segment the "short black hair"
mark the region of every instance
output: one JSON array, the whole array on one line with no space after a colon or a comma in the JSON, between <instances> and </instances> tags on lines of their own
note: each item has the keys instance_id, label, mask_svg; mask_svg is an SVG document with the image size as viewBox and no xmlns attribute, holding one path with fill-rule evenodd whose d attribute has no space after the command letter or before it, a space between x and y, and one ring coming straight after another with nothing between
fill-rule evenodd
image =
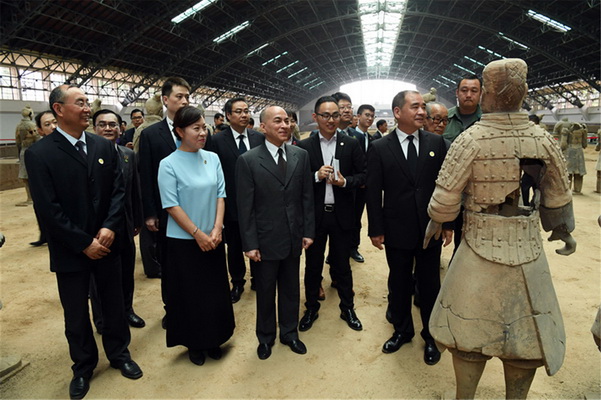
<instances>
[{"instance_id":1,"label":"short black hair","mask_svg":"<svg viewBox=\"0 0 601 400\"><path fill-rule=\"evenodd\" d=\"M253 118L251 116L249 119L248 125L254 126L255 122Z\"/></svg>"},{"instance_id":2,"label":"short black hair","mask_svg":"<svg viewBox=\"0 0 601 400\"><path fill-rule=\"evenodd\" d=\"M54 115L52 111L53 110L46 110L42 112L37 114L35 117L36 126L40 129L42 129L41 123L41 119L44 115L49 113Z\"/></svg>"},{"instance_id":3,"label":"short black hair","mask_svg":"<svg viewBox=\"0 0 601 400\"><path fill-rule=\"evenodd\" d=\"M78 86L74 84L66 84L64 85L60 85L54 88L51 92L49 96L49 103L50 109L54 116L57 117L57 115L52 106L56 103L62 103L66 96L68 89L73 88L78 88ZM66 89L62 88L66 85Z\"/></svg>"},{"instance_id":4,"label":"short black hair","mask_svg":"<svg viewBox=\"0 0 601 400\"><path fill-rule=\"evenodd\" d=\"M294 111L287 109L286 112L289 118L293 119L296 122L298 122L298 118L296 113Z\"/></svg>"},{"instance_id":5,"label":"short black hair","mask_svg":"<svg viewBox=\"0 0 601 400\"><path fill-rule=\"evenodd\" d=\"M120 126L122 122L122 117L121 119L120 115L113 111L108 109L101 109L94 113L93 118L92 116L93 121L93 125L95 128L96 124L97 117L104 114L112 114L116 116L119 124Z\"/></svg>"},{"instance_id":6,"label":"short black hair","mask_svg":"<svg viewBox=\"0 0 601 400\"><path fill-rule=\"evenodd\" d=\"M378 128L383 125L388 123L387 122L387 121L383 119L379 119L381 120L378 120L376 124L377 128Z\"/></svg>"},{"instance_id":7,"label":"short black hair","mask_svg":"<svg viewBox=\"0 0 601 400\"><path fill-rule=\"evenodd\" d=\"M229 122L229 117L228 119L227 115L232 113L233 104L237 102L245 102L246 104L246 99L240 96L227 100L224 106L224 110L226 118Z\"/></svg>"},{"instance_id":8,"label":"short black hair","mask_svg":"<svg viewBox=\"0 0 601 400\"><path fill-rule=\"evenodd\" d=\"M406 95L410 93L421 94L417 91L413 90L405 90L400 92L393 98L392 105L393 112L395 107L401 108L403 107L405 103Z\"/></svg>"},{"instance_id":9,"label":"short black hair","mask_svg":"<svg viewBox=\"0 0 601 400\"><path fill-rule=\"evenodd\" d=\"M132 110L130 114L130 118L133 118L133 114L138 112L142 114L142 116L144 116L144 112L142 110L135 108L137 109Z\"/></svg>"},{"instance_id":10,"label":"short black hair","mask_svg":"<svg viewBox=\"0 0 601 400\"><path fill-rule=\"evenodd\" d=\"M480 84L480 88L482 88L482 78L475 74L470 74L462 77L461 78L458 82L457 85L457 90L459 89L462 81L465 80L478 80Z\"/></svg>"},{"instance_id":11,"label":"short black hair","mask_svg":"<svg viewBox=\"0 0 601 400\"><path fill-rule=\"evenodd\" d=\"M225 118L225 116L224 115L220 113L216 113L213 118L215 119L213 120L220 118Z\"/></svg>"},{"instance_id":12,"label":"short black hair","mask_svg":"<svg viewBox=\"0 0 601 400\"><path fill-rule=\"evenodd\" d=\"M375 109L372 105L366 104L362 104L358 109L357 114L360 115L364 110L368 110L374 113L375 113Z\"/></svg>"},{"instance_id":13,"label":"short black hair","mask_svg":"<svg viewBox=\"0 0 601 400\"><path fill-rule=\"evenodd\" d=\"M538 125L540 123L540 119L537 115L533 114L530 114L528 117L529 121L531 121ZM37 120L37 115L36 117L36 122Z\"/></svg>"},{"instance_id":14,"label":"short black hair","mask_svg":"<svg viewBox=\"0 0 601 400\"><path fill-rule=\"evenodd\" d=\"M352 103L352 101L349 95L345 93L341 92L337 92L331 95L331 97L333 97L337 103L341 100L345 100L351 103Z\"/></svg>"},{"instance_id":15,"label":"short black hair","mask_svg":"<svg viewBox=\"0 0 601 400\"><path fill-rule=\"evenodd\" d=\"M314 109L314 112L317 113L321 104L328 102L332 102L336 104L338 104L338 102L334 97L330 96L322 96L316 101Z\"/></svg>"},{"instance_id":16,"label":"short black hair","mask_svg":"<svg viewBox=\"0 0 601 400\"><path fill-rule=\"evenodd\" d=\"M197 122L201 118L205 116L202 111L196 107L188 105L179 109L176 113L174 117L173 124L173 134L181 140L182 138L176 130L176 128L183 129Z\"/></svg>"},{"instance_id":17,"label":"short black hair","mask_svg":"<svg viewBox=\"0 0 601 400\"><path fill-rule=\"evenodd\" d=\"M188 91L191 91L191 87L188 82L184 79L180 77L167 77L163 84L161 92L162 96L166 96L169 97L173 90L173 86L182 86L188 89Z\"/></svg>"}]
</instances>

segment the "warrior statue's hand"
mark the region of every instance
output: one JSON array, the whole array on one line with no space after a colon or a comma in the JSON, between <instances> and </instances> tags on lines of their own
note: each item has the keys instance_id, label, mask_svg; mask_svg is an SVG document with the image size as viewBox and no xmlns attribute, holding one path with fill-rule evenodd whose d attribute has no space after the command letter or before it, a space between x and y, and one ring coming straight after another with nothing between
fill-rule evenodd
<instances>
[{"instance_id":1,"label":"warrior statue's hand","mask_svg":"<svg viewBox=\"0 0 601 400\"><path fill-rule=\"evenodd\" d=\"M423 245L423 249L426 249L432 237L434 237L437 241L440 237L442 232L442 224L432 220L430 220L427 226L425 233Z\"/></svg>"},{"instance_id":2,"label":"warrior statue's hand","mask_svg":"<svg viewBox=\"0 0 601 400\"><path fill-rule=\"evenodd\" d=\"M568 256L576 251L577 243L570 233L566 231L564 227L558 227L552 231L551 235L548 239L548 241L553 241L560 240L564 242L565 246L559 249L557 249L554 251L558 254Z\"/></svg>"}]
</instances>

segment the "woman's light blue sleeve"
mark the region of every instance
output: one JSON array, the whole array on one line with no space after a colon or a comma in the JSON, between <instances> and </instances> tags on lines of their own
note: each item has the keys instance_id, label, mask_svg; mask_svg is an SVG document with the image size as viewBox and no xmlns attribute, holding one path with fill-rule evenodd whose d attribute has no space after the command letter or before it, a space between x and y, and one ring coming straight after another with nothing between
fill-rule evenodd
<instances>
[{"instance_id":1,"label":"woman's light blue sleeve","mask_svg":"<svg viewBox=\"0 0 601 400\"><path fill-rule=\"evenodd\" d=\"M224 176L221 164L219 159L217 155L216 157L217 167L217 198L226 198L225 183Z\"/></svg>"},{"instance_id":2,"label":"woman's light blue sleeve","mask_svg":"<svg viewBox=\"0 0 601 400\"><path fill-rule=\"evenodd\" d=\"M164 209L175 206L180 206L179 201L177 187L177 178L174 170L169 160L165 159L160 162L158 174L158 183L163 210Z\"/></svg>"}]
</instances>

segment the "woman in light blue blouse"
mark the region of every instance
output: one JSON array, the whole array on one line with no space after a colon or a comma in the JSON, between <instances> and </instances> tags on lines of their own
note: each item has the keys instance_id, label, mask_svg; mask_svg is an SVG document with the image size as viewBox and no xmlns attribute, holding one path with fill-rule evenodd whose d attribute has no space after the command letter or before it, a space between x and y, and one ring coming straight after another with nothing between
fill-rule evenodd
<instances>
[{"instance_id":1,"label":"woman in light blue blouse","mask_svg":"<svg viewBox=\"0 0 601 400\"><path fill-rule=\"evenodd\" d=\"M174 133L181 141L180 148L162 160L159 167L158 181L162 206L168 212L167 235L167 274L163 274L163 283L168 301L166 305L167 316L167 347L182 345L188 348L189 358L194 364L201 365L205 362L205 354L214 359L222 358L220 346L232 336L235 327L233 309L229 292L229 286L222 235L224 211L225 183L219 157L214 153L203 150L207 137L205 121L201 111L191 106L185 106L177 112L173 121Z\"/></svg>"}]
</instances>

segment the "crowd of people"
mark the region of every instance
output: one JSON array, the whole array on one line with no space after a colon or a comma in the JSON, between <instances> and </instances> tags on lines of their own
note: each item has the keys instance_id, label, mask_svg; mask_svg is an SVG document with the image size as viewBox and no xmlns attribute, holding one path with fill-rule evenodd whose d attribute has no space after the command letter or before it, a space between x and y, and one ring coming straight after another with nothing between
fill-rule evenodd
<instances>
[{"instance_id":1,"label":"crowd of people","mask_svg":"<svg viewBox=\"0 0 601 400\"><path fill-rule=\"evenodd\" d=\"M297 354L308 353L298 334L312 329L319 317L320 301L326 299L322 285L324 264L329 265L329 274L339 297L340 318L355 332L364 329L355 309L351 259L360 263L366 260L358 251L363 231L361 221L365 207L368 214L367 234L373 246L385 252L389 268L387 317L394 333L382 346L383 353L394 353L415 336L410 299L418 292L425 363L434 366L442 356L428 325L441 286L439 269L442 247L451 243L454 232L456 251L460 246L463 211L444 219L437 234L424 247L424 239L430 239L428 206L451 143L483 117L479 103L483 83L476 75L461 79L456 90L458 105L448 110L441 102L426 103L417 91L402 91L391 100L396 127L388 133L386 120L377 120L375 133L369 132L377 117L373 105L363 104L355 112L350 96L340 92L317 99L312 115L318 129L301 140L295 112L276 106L266 107L260 114L258 130L252 129L249 105L242 96L226 101L223 114L214 115L215 127L209 127L201 110L188 104L191 87L183 78L169 77L163 84L160 99L166 111L164 118L148 126L142 109L131 111L132 128L121 134L122 117L108 108L92 113L85 93L74 85L61 85L50 94L50 110L36 116L37 127L46 136L24 152L31 192L42 235L39 242L48 242L51 270L56 274L73 368L70 398L84 398L99 357L88 309L88 295L92 302L93 321L111 365L128 378L137 379L144 373L129 353L130 327L142 328L146 322L133 310L135 251L134 237L140 233L140 248L146 276L160 279L167 347L186 346L191 363L202 366L206 356L221 359L221 346L235 334L234 303L240 301L246 286L246 256L250 267L250 289L256 291L256 315L257 357L269 359L276 337ZM300 318L300 255L305 250L304 274L305 312ZM95 135L85 132L91 117Z\"/></svg>"}]
</instances>

